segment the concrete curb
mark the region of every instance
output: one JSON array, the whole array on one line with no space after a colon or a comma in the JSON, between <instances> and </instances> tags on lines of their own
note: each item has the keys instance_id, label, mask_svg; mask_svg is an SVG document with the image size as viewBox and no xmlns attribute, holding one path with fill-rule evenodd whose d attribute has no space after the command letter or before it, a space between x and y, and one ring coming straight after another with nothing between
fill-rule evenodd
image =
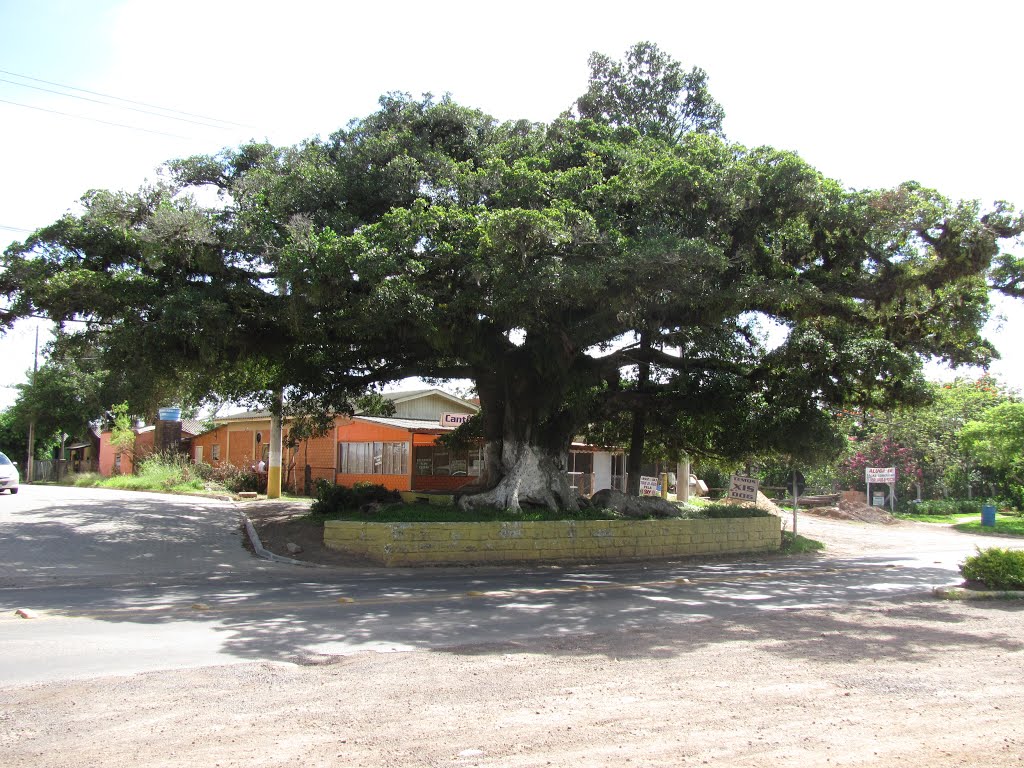
<instances>
[{"instance_id":1,"label":"concrete curb","mask_svg":"<svg viewBox=\"0 0 1024 768\"><path fill-rule=\"evenodd\" d=\"M932 588L932 594L936 597L947 600L1015 600L1024 599L1024 590L981 590L967 589L958 585L936 587Z\"/></svg>"},{"instance_id":2,"label":"concrete curb","mask_svg":"<svg viewBox=\"0 0 1024 768\"><path fill-rule=\"evenodd\" d=\"M257 556L275 562L311 568L323 568L324 566L320 564L307 562L275 554L264 548L256 530L248 516L243 512L239 511L238 514L241 519L250 542Z\"/></svg>"}]
</instances>

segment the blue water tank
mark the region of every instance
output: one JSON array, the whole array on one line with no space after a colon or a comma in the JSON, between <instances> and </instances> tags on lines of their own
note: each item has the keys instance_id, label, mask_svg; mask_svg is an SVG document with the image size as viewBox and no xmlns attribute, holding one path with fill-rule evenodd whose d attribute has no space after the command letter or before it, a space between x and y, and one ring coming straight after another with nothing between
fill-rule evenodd
<instances>
[{"instance_id":1,"label":"blue water tank","mask_svg":"<svg viewBox=\"0 0 1024 768\"><path fill-rule=\"evenodd\" d=\"M158 409L158 419L162 421L179 421L181 417L181 407L166 407Z\"/></svg>"}]
</instances>

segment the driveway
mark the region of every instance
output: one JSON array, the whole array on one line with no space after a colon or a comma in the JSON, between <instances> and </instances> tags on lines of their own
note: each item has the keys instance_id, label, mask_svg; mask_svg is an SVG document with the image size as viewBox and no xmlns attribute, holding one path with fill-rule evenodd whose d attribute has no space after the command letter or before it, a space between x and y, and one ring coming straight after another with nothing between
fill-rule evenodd
<instances>
[{"instance_id":1,"label":"driveway","mask_svg":"<svg viewBox=\"0 0 1024 768\"><path fill-rule=\"evenodd\" d=\"M23 484L18 495L0 495L0 587L103 583L164 577L204 576L258 571L266 567L244 548L237 509L232 503L209 498L97 489L85 489Z\"/></svg>"}]
</instances>

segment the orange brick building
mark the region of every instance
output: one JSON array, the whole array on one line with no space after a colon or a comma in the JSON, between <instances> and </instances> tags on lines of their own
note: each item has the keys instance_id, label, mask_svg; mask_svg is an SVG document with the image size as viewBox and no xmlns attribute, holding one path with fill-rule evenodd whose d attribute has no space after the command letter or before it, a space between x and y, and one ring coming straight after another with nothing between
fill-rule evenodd
<instances>
[{"instance_id":1,"label":"orange brick building","mask_svg":"<svg viewBox=\"0 0 1024 768\"><path fill-rule=\"evenodd\" d=\"M137 464L154 451L157 428L154 424L135 428L135 441L131 449L123 452L115 449L111 444L111 432L108 430L100 432L97 470L101 475L108 477L114 474L132 474ZM202 431L202 423L190 419L186 419L180 422L180 438L174 441L180 445L180 450L192 455L190 444L195 435Z\"/></svg>"},{"instance_id":2,"label":"orange brick building","mask_svg":"<svg viewBox=\"0 0 1024 768\"><path fill-rule=\"evenodd\" d=\"M332 427L324 436L299 442L295 447L287 447L288 423L284 423L285 449L282 458L282 477L285 488L302 489L307 465L312 483L319 479L348 486L358 482L371 482L395 490L454 490L472 481L482 470L482 456L479 448L453 453L435 443L438 437L455 428L440 424L445 414L455 415L455 422L478 411L478 405L436 389L383 394L395 404L396 415L391 417L356 416L352 418L337 417ZM216 428L191 439L193 461L219 466L228 463L237 467L251 467L269 458L270 414L264 411L238 414L214 419Z\"/></svg>"}]
</instances>

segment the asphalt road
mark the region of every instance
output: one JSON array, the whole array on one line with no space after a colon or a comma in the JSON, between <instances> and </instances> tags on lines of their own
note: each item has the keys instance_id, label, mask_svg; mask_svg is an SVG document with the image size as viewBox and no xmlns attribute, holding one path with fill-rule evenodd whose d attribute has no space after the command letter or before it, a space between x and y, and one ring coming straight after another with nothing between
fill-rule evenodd
<instances>
[{"instance_id":1,"label":"asphalt road","mask_svg":"<svg viewBox=\"0 0 1024 768\"><path fill-rule=\"evenodd\" d=\"M959 580L955 565L985 540L921 526L884 530L801 518L801 532L814 537L816 524L841 536L880 536L878 551L870 556L773 558L582 567L451 569L343 569L313 568L263 561L245 549L236 506L216 500L90 489L24 486L18 496L0 495L0 685L262 660L313 663L324 657L367 650L386 651L496 644L513 645L533 639L649 630L694 622L726 621L739 614L835 606L925 593L934 586ZM18 618L18 609L28 609L35 619Z\"/></svg>"}]
</instances>

